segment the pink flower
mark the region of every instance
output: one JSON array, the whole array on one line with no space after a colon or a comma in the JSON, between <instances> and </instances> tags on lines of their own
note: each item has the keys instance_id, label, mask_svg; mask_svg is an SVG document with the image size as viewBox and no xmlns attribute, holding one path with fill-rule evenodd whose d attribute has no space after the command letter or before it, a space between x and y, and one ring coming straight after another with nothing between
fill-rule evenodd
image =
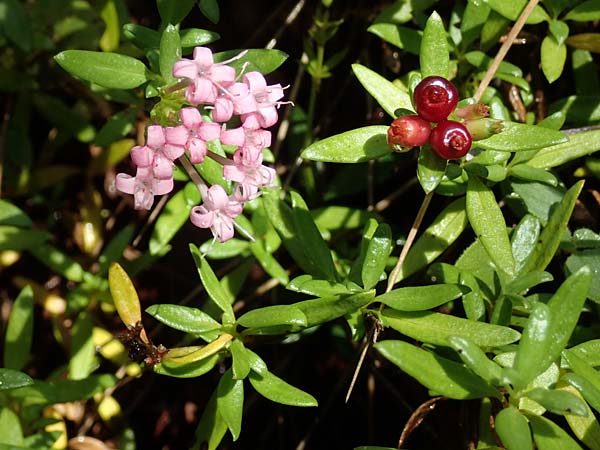
<instances>
[{"instance_id":1,"label":"pink flower","mask_svg":"<svg viewBox=\"0 0 600 450\"><path fill-rule=\"evenodd\" d=\"M182 155L184 151L180 140L175 139L175 135L167 138L164 127L156 125L148 126L146 145L133 147L131 151L131 157L134 164L140 168L151 168L154 177L160 179L168 179L172 177L173 169L173 161Z\"/></svg>"},{"instance_id":2,"label":"pink flower","mask_svg":"<svg viewBox=\"0 0 600 450\"><path fill-rule=\"evenodd\" d=\"M210 122L204 122L198 109L191 107L187 108L182 108L179 113L183 125L166 129L166 133L167 139L171 138L179 144L182 148L188 150L190 161L194 164L198 164L203 162L207 153L206 142L220 138L221 128L219 124Z\"/></svg>"},{"instance_id":3,"label":"pink flower","mask_svg":"<svg viewBox=\"0 0 600 450\"><path fill-rule=\"evenodd\" d=\"M244 121L243 126L233 129L223 130L220 137L221 143L227 145L235 145L239 147L246 146L256 147L260 149L270 147L271 143L271 132L258 128L249 128Z\"/></svg>"},{"instance_id":4,"label":"pink flower","mask_svg":"<svg viewBox=\"0 0 600 450\"><path fill-rule=\"evenodd\" d=\"M248 127L253 128L267 128L274 125L279 118L275 107L281 104L278 100L283 97L283 89L280 84L267 86L266 81L263 75L255 71L244 75L243 80L252 95L238 99L236 106L236 113L241 115L244 122L248 121Z\"/></svg>"},{"instance_id":5,"label":"pink flower","mask_svg":"<svg viewBox=\"0 0 600 450\"><path fill-rule=\"evenodd\" d=\"M193 224L201 228L210 228L212 233L220 242L224 242L232 238L234 233L233 219L242 213L243 207L241 203L230 198L225 191L220 185L214 185L209 188L202 205L192 208L190 218Z\"/></svg>"},{"instance_id":6,"label":"pink flower","mask_svg":"<svg viewBox=\"0 0 600 450\"><path fill-rule=\"evenodd\" d=\"M134 195L134 209L145 209L149 210L152 206L155 195L163 195L171 192L173 185L173 179L158 179L153 176L152 169L138 167L135 178L123 173L117 174L115 182L116 189L124 193Z\"/></svg>"},{"instance_id":7,"label":"pink flower","mask_svg":"<svg viewBox=\"0 0 600 450\"><path fill-rule=\"evenodd\" d=\"M205 47L195 47L192 60L186 59L185 58L175 63L173 67L173 76L180 78L189 78L192 82L186 92L186 98L192 103L197 104L214 103L217 98L219 86L226 86L234 83L235 79L235 70L231 67L224 64L214 63L213 55L211 50Z\"/></svg>"},{"instance_id":8,"label":"pink flower","mask_svg":"<svg viewBox=\"0 0 600 450\"><path fill-rule=\"evenodd\" d=\"M275 170L269 167L262 165L262 149L257 147L244 146L237 149L233 156L233 164L223 166L223 175L226 179L240 183L236 188L235 197L240 201L249 201L256 197L260 187L272 184L275 178Z\"/></svg>"},{"instance_id":9,"label":"pink flower","mask_svg":"<svg viewBox=\"0 0 600 450\"><path fill-rule=\"evenodd\" d=\"M217 98L214 103L214 108L212 112L212 117L215 122L221 122L221 123L229 121L234 114L240 114L237 110L237 103L250 96L250 93L248 87L245 83L235 83L226 87L220 87Z\"/></svg>"}]
</instances>

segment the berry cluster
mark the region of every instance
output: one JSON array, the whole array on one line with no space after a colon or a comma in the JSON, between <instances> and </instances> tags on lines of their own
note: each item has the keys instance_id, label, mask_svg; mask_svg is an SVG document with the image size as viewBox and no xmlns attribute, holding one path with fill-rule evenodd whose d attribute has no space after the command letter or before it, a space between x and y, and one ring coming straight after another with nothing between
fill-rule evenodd
<instances>
[{"instance_id":1,"label":"berry cluster","mask_svg":"<svg viewBox=\"0 0 600 450\"><path fill-rule=\"evenodd\" d=\"M449 114L453 112L458 102L458 92L455 86L447 79L437 76L429 76L422 80L416 87L414 91L414 103L418 115L401 116L393 121L388 131L388 143L393 150L400 151L404 149L422 145L428 142L437 155L445 159L455 159L460 158L467 154L472 144L472 136L462 123L448 119ZM432 129L432 123L437 124Z\"/></svg>"}]
</instances>

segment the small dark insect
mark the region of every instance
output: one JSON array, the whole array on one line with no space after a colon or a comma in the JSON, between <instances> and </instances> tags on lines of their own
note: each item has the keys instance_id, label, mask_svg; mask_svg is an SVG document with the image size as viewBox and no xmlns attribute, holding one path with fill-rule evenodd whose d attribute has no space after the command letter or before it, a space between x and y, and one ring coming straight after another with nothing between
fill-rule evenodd
<instances>
[{"instance_id":1,"label":"small dark insect","mask_svg":"<svg viewBox=\"0 0 600 450\"><path fill-rule=\"evenodd\" d=\"M140 363L143 361L147 366L151 368L156 364L161 362L163 357L168 351L161 343L157 348L151 341L146 342L142 339L141 334L143 330L143 326L141 322L139 322L134 325L128 325L127 330L117 335L117 337L123 344L127 350L129 358L134 361Z\"/></svg>"}]
</instances>

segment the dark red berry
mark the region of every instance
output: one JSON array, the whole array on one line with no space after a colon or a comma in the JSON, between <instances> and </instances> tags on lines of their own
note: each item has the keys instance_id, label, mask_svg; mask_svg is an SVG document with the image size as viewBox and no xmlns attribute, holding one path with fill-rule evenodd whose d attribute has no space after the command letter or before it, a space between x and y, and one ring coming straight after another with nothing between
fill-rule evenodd
<instances>
[{"instance_id":1,"label":"dark red berry","mask_svg":"<svg viewBox=\"0 0 600 450\"><path fill-rule=\"evenodd\" d=\"M429 122L416 115L411 115L407 116L402 116L395 119L388 130L388 144L392 150L402 152L409 148L422 145L428 141L431 131L431 126Z\"/></svg>"},{"instance_id":2,"label":"dark red berry","mask_svg":"<svg viewBox=\"0 0 600 450\"><path fill-rule=\"evenodd\" d=\"M458 122L449 120L445 120L437 125L432 131L430 137L430 144L438 156L445 159L457 159L462 157L467 154L471 147L472 142L472 138L469 132L464 125Z\"/></svg>"},{"instance_id":3,"label":"dark red berry","mask_svg":"<svg viewBox=\"0 0 600 450\"><path fill-rule=\"evenodd\" d=\"M432 122L440 122L446 119L451 112L456 108L458 101L458 92L455 86L445 78L437 76L430 76L423 79L416 87L414 91L414 101L416 110L419 115L425 119Z\"/></svg>"}]
</instances>

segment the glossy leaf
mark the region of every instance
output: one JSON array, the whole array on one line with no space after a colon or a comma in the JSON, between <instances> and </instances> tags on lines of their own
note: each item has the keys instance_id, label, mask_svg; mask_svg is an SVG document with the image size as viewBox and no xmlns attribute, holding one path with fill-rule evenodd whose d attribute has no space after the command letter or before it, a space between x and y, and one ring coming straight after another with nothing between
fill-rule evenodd
<instances>
[{"instance_id":1,"label":"glossy leaf","mask_svg":"<svg viewBox=\"0 0 600 450\"><path fill-rule=\"evenodd\" d=\"M194 28L188 28L180 31L180 35L182 50L187 53L197 46L203 46L211 43L216 41L220 38L219 34L212 31L202 29Z\"/></svg>"},{"instance_id":2,"label":"glossy leaf","mask_svg":"<svg viewBox=\"0 0 600 450\"><path fill-rule=\"evenodd\" d=\"M214 61L219 62L231 59L245 52L241 57L227 64L232 67L239 73L244 66L246 71L257 71L264 75L271 73L282 65L289 56L285 53L276 49L262 49L237 50L231 50L214 54Z\"/></svg>"},{"instance_id":3,"label":"glossy leaf","mask_svg":"<svg viewBox=\"0 0 600 450\"><path fill-rule=\"evenodd\" d=\"M435 10L428 19L424 29L419 53L421 72L424 77L435 75L448 78L449 74L449 53L446 32L442 19Z\"/></svg>"},{"instance_id":4,"label":"glossy leaf","mask_svg":"<svg viewBox=\"0 0 600 450\"><path fill-rule=\"evenodd\" d=\"M170 83L176 79L173 75L173 64L181 59L181 43L178 29L173 25L169 23L162 32L160 43L160 51L159 66L161 75L166 82Z\"/></svg>"},{"instance_id":5,"label":"glossy leaf","mask_svg":"<svg viewBox=\"0 0 600 450\"><path fill-rule=\"evenodd\" d=\"M214 353L201 358L187 362L180 362L179 359L165 360L153 366L154 372L163 375L179 378L192 378L201 376L211 371L220 360L223 357L218 353Z\"/></svg>"},{"instance_id":6,"label":"glossy leaf","mask_svg":"<svg viewBox=\"0 0 600 450\"><path fill-rule=\"evenodd\" d=\"M391 362L397 366L430 390L440 395L459 400L487 397L498 397L499 393L482 379L457 362L452 361L402 341L390 340L383 340L374 345L375 349Z\"/></svg>"},{"instance_id":7,"label":"glossy leaf","mask_svg":"<svg viewBox=\"0 0 600 450\"><path fill-rule=\"evenodd\" d=\"M352 64L352 70L358 79L363 86L375 99L384 110L393 118L396 118L394 113L398 108L413 109L410 97L406 92L400 89L394 84L375 72L360 64ZM378 24L373 26L384 25L390 25L388 24Z\"/></svg>"},{"instance_id":8,"label":"glossy leaf","mask_svg":"<svg viewBox=\"0 0 600 450\"><path fill-rule=\"evenodd\" d=\"M581 450L581 447L559 426L550 420L535 414L530 414L525 414L529 420L533 433L534 440L538 450Z\"/></svg>"},{"instance_id":9,"label":"glossy leaf","mask_svg":"<svg viewBox=\"0 0 600 450\"><path fill-rule=\"evenodd\" d=\"M561 378L565 381L575 387L582 395L592 408L593 407L596 411L600 411L600 391L593 382L587 379L587 378L576 373L568 373Z\"/></svg>"},{"instance_id":10,"label":"glossy leaf","mask_svg":"<svg viewBox=\"0 0 600 450\"><path fill-rule=\"evenodd\" d=\"M369 126L349 131L323 139L312 144L302 152L302 158L318 161L341 163L357 163L379 158L383 156L388 155L391 151L387 144L387 126Z\"/></svg>"},{"instance_id":11,"label":"glossy leaf","mask_svg":"<svg viewBox=\"0 0 600 450\"><path fill-rule=\"evenodd\" d=\"M15 389L31 385L33 384L33 380L26 374L22 372L15 370L7 368L0 368L0 391Z\"/></svg>"},{"instance_id":12,"label":"glossy leaf","mask_svg":"<svg viewBox=\"0 0 600 450\"><path fill-rule=\"evenodd\" d=\"M4 340L4 367L8 369L21 370L28 363L31 356L31 349L33 338L34 314L34 304L33 291L30 286L26 286L19 294L12 306L12 309L9 317Z\"/></svg>"},{"instance_id":13,"label":"glossy leaf","mask_svg":"<svg viewBox=\"0 0 600 450\"><path fill-rule=\"evenodd\" d=\"M453 284L439 284L435 285L412 287L407 287L399 288L383 294L376 297L374 301L382 303L396 310L403 311L422 311L434 308L461 297L469 289Z\"/></svg>"},{"instance_id":14,"label":"glossy leaf","mask_svg":"<svg viewBox=\"0 0 600 450\"><path fill-rule=\"evenodd\" d=\"M198 270L202 283L209 296L213 301L223 312L223 319L224 323L233 323L235 319L229 296L227 295L207 261L200 253L197 247L192 244L189 247Z\"/></svg>"},{"instance_id":15,"label":"glossy leaf","mask_svg":"<svg viewBox=\"0 0 600 450\"><path fill-rule=\"evenodd\" d=\"M89 81L108 88L123 89L131 89L139 86L148 80L147 70L144 64L140 61L132 57L115 53L105 52L97 52L85 50L65 50L54 57L57 63L64 69L73 75L84 80Z\"/></svg>"},{"instance_id":16,"label":"glossy leaf","mask_svg":"<svg viewBox=\"0 0 600 450\"><path fill-rule=\"evenodd\" d=\"M517 272L520 272L525 262L534 249L539 237L541 228L540 221L533 215L527 214L521 220L514 231L513 230L511 245L513 254L515 259L515 263Z\"/></svg>"},{"instance_id":17,"label":"glossy leaf","mask_svg":"<svg viewBox=\"0 0 600 450\"><path fill-rule=\"evenodd\" d=\"M195 2L194 0L157 0L157 5L160 16L164 24L168 26L168 24L176 25L182 21L188 14L191 10Z\"/></svg>"},{"instance_id":18,"label":"glossy leaf","mask_svg":"<svg viewBox=\"0 0 600 450\"><path fill-rule=\"evenodd\" d=\"M16 447L24 444L23 433L20 421L19 416L8 407L6 406L0 406L0 437L0 450L3 450L2 446L11 450L15 449L15 450L27 448L25 447Z\"/></svg>"},{"instance_id":19,"label":"glossy leaf","mask_svg":"<svg viewBox=\"0 0 600 450\"><path fill-rule=\"evenodd\" d=\"M481 322L477 322L445 314L433 312L406 312L384 309L380 314L380 318L384 326L390 327L401 333L414 339L436 345L448 346L448 337L453 336L466 337L476 345L484 348L501 346L517 341L520 336L518 332L510 328Z\"/></svg>"},{"instance_id":20,"label":"glossy leaf","mask_svg":"<svg viewBox=\"0 0 600 450\"><path fill-rule=\"evenodd\" d=\"M582 416L567 414L565 414L565 418L576 437L591 449L595 450L600 449L600 425L593 412L588 405L584 402L585 407L587 412L587 416ZM557 389L568 392L582 399L581 394L574 387L563 382L557 385Z\"/></svg>"},{"instance_id":21,"label":"glossy leaf","mask_svg":"<svg viewBox=\"0 0 600 450\"><path fill-rule=\"evenodd\" d=\"M350 295L344 295L333 297L312 299L296 303L293 305L300 309L305 315L307 319L307 327L309 327L330 321L356 311L372 302L375 297L375 291L368 291Z\"/></svg>"},{"instance_id":22,"label":"glossy leaf","mask_svg":"<svg viewBox=\"0 0 600 450\"><path fill-rule=\"evenodd\" d=\"M574 134L569 136L569 141L564 143L548 147L543 149L534 156L528 163L535 167L546 168L550 168L562 165L568 162L600 150L600 130L592 130Z\"/></svg>"},{"instance_id":23,"label":"glossy leaf","mask_svg":"<svg viewBox=\"0 0 600 450\"><path fill-rule=\"evenodd\" d=\"M425 145L421 149L419 153L417 172L418 179L425 193L429 193L435 190L441 182L445 172L448 161L436 155L429 145Z\"/></svg>"},{"instance_id":24,"label":"glossy leaf","mask_svg":"<svg viewBox=\"0 0 600 450\"><path fill-rule=\"evenodd\" d=\"M578 251L568 257L565 263L565 271L567 275L575 272L586 265L591 271L593 275L592 282L588 294L588 298L596 303L600 303L600 249L589 249Z\"/></svg>"},{"instance_id":25,"label":"glossy leaf","mask_svg":"<svg viewBox=\"0 0 600 450\"><path fill-rule=\"evenodd\" d=\"M96 350L92 337L93 324L92 317L86 312L79 313L79 315L72 328L71 345L71 353L69 361L69 378L75 380L85 379L91 374L94 369Z\"/></svg>"},{"instance_id":26,"label":"glossy leaf","mask_svg":"<svg viewBox=\"0 0 600 450\"><path fill-rule=\"evenodd\" d=\"M283 285L287 285L289 281L288 273L271 254L267 252L262 241L256 240L250 244L249 247L257 260L268 275L276 279Z\"/></svg>"},{"instance_id":27,"label":"glossy leaf","mask_svg":"<svg viewBox=\"0 0 600 450\"><path fill-rule=\"evenodd\" d=\"M394 23L376 23L368 27L367 31L374 34L389 43L397 47L415 55L418 55L420 51L422 36L422 31L403 26L399 26Z\"/></svg>"},{"instance_id":28,"label":"glossy leaf","mask_svg":"<svg viewBox=\"0 0 600 450\"><path fill-rule=\"evenodd\" d=\"M100 15L105 25L105 29L99 41L100 48L104 51L113 51L118 49L120 36L120 28L118 12L114 0L108 0L103 6L100 11Z\"/></svg>"},{"instance_id":29,"label":"glossy leaf","mask_svg":"<svg viewBox=\"0 0 600 450\"><path fill-rule=\"evenodd\" d=\"M127 135L132 130L137 110L133 108L128 108L113 115L97 133L94 139L94 144L101 147L105 147Z\"/></svg>"},{"instance_id":30,"label":"glossy leaf","mask_svg":"<svg viewBox=\"0 0 600 450\"><path fill-rule=\"evenodd\" d=\"M216 450L228 429L227 424L219 412L217 406L217 390L215 390L204 410L196 430L196 441L194 445L190 450L196 450L205 449L204 444L206 444L206 450Z\"/></svg>"},{"instance_id":31,"label":"glossy leaf","mask_svg":"<svg viewBox=\"0 0 600 450\"><path fill-rule=\"evenodd\" d=\"M295 278L285 287L289 290L315 296L320 297L334 296L341 294L349 294L351 292L345 284L331 282L326 280L316 279L311 276L305 274Z\"/></svg>"},{"instance_id":32,"label":"glossy leaf","mask_svg":"<svg viewBox=\"0 0 600 450\"><path fill-rule=\"evenodd\" d=\"M296 327L305 327L307 324L307 319L302 310L294 305L273 305L251 310L241 316L237 319L237 323L247 328L251 328L266 327L282 325L290 325Z\"/></svg>"},{"instance_id":33,"label":"glossy leaf","mask_svg":"<svg viewBox=\"0 0 600 450\"><path fill-rule=\"evenodd\" d=\"M6 200L0 199L0 225L5 226L12 226L17 227L28 228L32 226L33 224L30 218L19 208Z\"/></svg>"},{"instance_id":34,"label":"glossy leaf","mask_svg":"<svg viewBox=\"0 0 600 450\"><path fill-rule=\"evenodd\" d=\"M512 0L510 3L503 0L484 0L484 2L494 10L511 21L516 21L523 10L527 3L527 0ZM536 24L550 19L548 15L541 6L537 5L525 23L530 24Z\"/></svg>"},{"instance_id":35,"label":"glossy leaf","mask_svg":"<svg viewBox=\"0 0 600 450\"><path fill-rule=\"evenodd\" d=\"M525 273L534 270L542 271L546 268L554 256L559 246L562 235L567 228L568 222L575 205L578 196L583 186L583 180L574 185L568 190L559 204L554 210L547 225L543 229L537 242L533 250L524 264L520 272Z\"/></svg>"},{"instance_id":36,"label":"glossy leaf","mask_svg":"<svg viewBox=\"0 0 600 450\"><path fill-rule=\"evenodd\" d=\"M496 266L510 276L514 275L515 269L515 263L510 242L506 230L506 225L501 211L491 190L475 177L469 177L468 188L466 199L466 207L469 220L474 231L490 257Z\"/></svg>"},{"instance_id":37,"label":"glossy leaf","mask_svg":"<svg viewBox=\"0 0 600 450\"><path fill-rule=\"evenodd\" d=\"M52 382L47 382L36 379L32 385L13 390L9 393L13 398L26 400L30 404L44 404L63 403L79 401L88 399L92 397L97 393L113 387L117 383L117 378L111 374L103 374L99 375L93 375L81 380L63 380Z\"/></svg>"},{"instance_id":38,"label":"glossy leaf","mask_svg":"<svg viewBox=\"0 0 600 450\"><path fill-rule=\"evenodd\" d=\"M202 333L213 330L219 329L221 325L209 315L199 309L180 305L170 304L156 304L147 308L146 312L161 322L170 327L188 333Z\"/></svg>"},{"instance_id":39,"label":"glossy leaf","mask_svg":"<svg viewBox=\"0 0 600 450\"><path fill-rule=\"evenodd\" d=\"M540 168L534 167L527 164L518 164L510 168L510 174L515 177L524 180L536 181L547 184L551 186L558 186L558 179L552 173Z\"/></svg>"},{"instance_id":40,"label":"glossy leaf","mask_svg":"<svg viewBox=\"0 0 600 450\"><path fill-rule=\"evenodd\" d=\"M237 380L241 380L245 379L248 375L250 371L250 357L247 351L242 342L238 339L234 339L229 346L229 350L231 354L232 358L232 369L233 379Z\"/></svg>"},{"instance_id":41,"label":"glossy leaf","mask_svg":"<svg viewBox=\"0 0 600 450\"><path fill-rule=\"evenodd\" d=\"M362 270L369 245L372 238L379 225L376 219L370 218L364 226L362 233L362 238L360 244L358 256L356 257L351 266L348 276L348 280L361 286L363 282L362 277Z\"/></svg>"},{"instance_id":42,"label":"glossy leaf","mask_svg":"<svg viewBox=\"0 0 600 450\"><path fill-rule=\"evenodd\" d=\"M556 81L562 73L566 61L567 53L566 44L559 44L553 36L548 35L543 40L541 46L541 64L543 72L549 83Z\"/></svg>"},{"instance_id":43,"label":"glossy leaf","mask_svg":"<svg viewBox=\"0 0 600 450\"><path fill-rule=\"evenodd\" d=\"M242 417L244 401L244 396L243 381L233 379L232 371L230 368L222 375L217 388L217 405L219 413L227 425L235 442L238 438L241 431Z\"/></svg>"},{"instance_id":44,"label":"glossy leaf","mask_svg":"<svg viewBox=\"0 0 600 450\"><path fill-rule=\"evenodd\" d=\"M488 138L476 142L477 146L487 150L506 151L512 152L525 150L538 149L567 142L569 139L565 134L559 131L539 126L521 124L513 122L502 121L503 131ZM487 119L491 121L495 119Z\"/></svg>"},{"instance_id":45,"label":"glossy leaf","mask_svg":"<svg viewBox=\"0 0 600 450\"><path fill-rule=\"evenodd\" d=\"M123 323L128 326L132 326L141 321L141 308L137 292L131 280L123 268L117 262L110 265L108 278L110 290L117 311Z\"/></svg>"},{"instance_id":46,"label":"glossy leaf","mask_svg":"<svg viewBox=\"0 0 600 450\"><path fill-rule=\"evenodd\" d=\"M503 409L496 415L495 422L495 430L502 442L506 450L533 450L533 446L532 437L527 420L513 405Z\"/></svg>"},{"instance_id":47,"label":"glossy leaf","mask_svg":"<svg viewBox=\"0 0 600 450\"><path fill-rule=\"evenodd\" d=\"M466 211L465 197L461 197L448 205L433 221L423 232L417 239L408 253L398 277L399 281L420 270L432 262L440 255L462 234L468 223Z\"/></svg>"},{"instance_id":48,"label":"glossy leaf","mask_svg":"<svg viewBox=\"0 0 600 450\"><path fill-rule=\"evenodd\" d=\"M525 395L538 403L551 412L562 415L567 414L573 414L585 417L587 413L587 409L583 400L568 392L564 391L539 388L535 388L526 392Z\"/></svg>"},{"instance_id":49,"label":"glossy leaf","mask_svg":"<svg viewBox=\"0 0 600 450\"><path fill-rule=\"evenodd\" d=\"M600 19L600 0L588 0L579 4L574 8L569 11L564 18L564 20L571 20L575 21L582 22L592 21Z\"/></svg>"},{"instance_id":50,"label":"glossy leaf","mask_svg":"<svg viewBox=\"0 0 600 450\"><path fill-rule=\"evenodd\" d=\"M220 9L217 0L199 0L198 5L203 15L209 19L209 20L215 24L219 22L220 16Z\"/></svg>"},{"instance_id":51,"label":"glossy leaf","mask_svg":"<svg viewBox=\"0 0 600 450\"><path fill-rule=\"evenodd\" d=\"M568 349L568 353L573 353L588 364L593 367L600 366L600 339L591 339Z\"/></svg>"},{"instance_id":52,"label":"glossy leaf","mask_svg":"<svg viewBox=\"0 0 600 450\"><path fill-rule=\"evenodd\" d=\"M456 336L452 336L447 339L450 346L457 352L464 363L470 369L477 375L485 380L489 383L495 385L499 384L502 378L502 368L493 361L488 358L481 348L468 339L463 337Z\"/></svg>"},{"instance_id":53,"label":"glossy leaf","mask_svg":"<svg viewBox=\"0 0 600 450\"><path fill-rule=\"evenodd\" d=\"M311 213L319 229L324 230L354 229L362 227L370 218L376 216L372 212L361 209L335 205L322 208L311 209Z\"/></svg>"},{"instance_id":54,"label":"glossy leaf","mask_svg":"<svg viewBox=\"0 0 600 450\"><path fill-rule=\"evenodd\" d=\"M374 288L385 273L384 271L389 257L393 249L392 232L388 224L380 224L375 231L368 244L362 266L361 277L363 287L367 290Z\"/></svg>"}]
</instances>

